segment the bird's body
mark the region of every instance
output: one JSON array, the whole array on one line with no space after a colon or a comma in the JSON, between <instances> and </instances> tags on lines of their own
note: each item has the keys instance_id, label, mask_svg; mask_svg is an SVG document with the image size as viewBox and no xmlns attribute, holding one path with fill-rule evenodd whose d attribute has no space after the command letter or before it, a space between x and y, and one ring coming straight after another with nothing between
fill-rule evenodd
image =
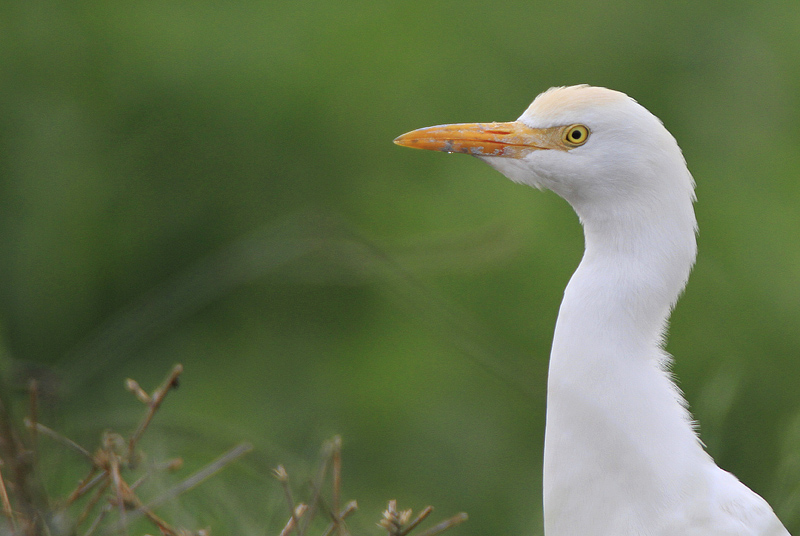
<instances>
[{"instance_id":1,"label":"bird's body","mask_svg":"<svg viewBox=\"0 0 800 536\"><path fill-rule=\"evenodd\" d=\"M539 96L516 122L440 126L411 132L395 140L400 145L474 154L516 182L552 190L571 204L584 226L585 254L565 291L554 334L549 370L544 465L545 536L784 536L789 535L766 502L730 474L720 469L703 449L686 406L667 369L670 358L661 348L669 314L685 285L696 255L694 200L694 184L677 143L657 118L624 94L603 88L577 86L551 89Z\"/></svg>"}]
</instances>

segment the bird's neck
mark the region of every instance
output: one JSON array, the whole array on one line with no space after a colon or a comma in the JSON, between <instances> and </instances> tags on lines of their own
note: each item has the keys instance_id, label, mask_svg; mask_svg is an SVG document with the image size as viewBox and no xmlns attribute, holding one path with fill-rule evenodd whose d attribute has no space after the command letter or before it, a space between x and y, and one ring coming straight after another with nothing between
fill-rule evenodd
<instances>
[{"instance_id":1,"label":"bird's neck","mask_svg":"<svg viewBox=\"0 0 800 536\"><path fill-rule=\"evenodd\" d=\"M584 226L587 252L566 289L556 326L549 370L545 454L545 518L547 534L614 534L616 519L629 523L632 516L648 516L647 505L665 504L681 495L694 468L706 459L679 393L665 369L668 358L661 348L664 330L670 310L684 286L695 256L694 216L689 199L683 207L654 207L637 220L636 212L613 215L578 212ZM597 523L607 523L608 531L597 531Z\"/></svg>"}]
</instances>

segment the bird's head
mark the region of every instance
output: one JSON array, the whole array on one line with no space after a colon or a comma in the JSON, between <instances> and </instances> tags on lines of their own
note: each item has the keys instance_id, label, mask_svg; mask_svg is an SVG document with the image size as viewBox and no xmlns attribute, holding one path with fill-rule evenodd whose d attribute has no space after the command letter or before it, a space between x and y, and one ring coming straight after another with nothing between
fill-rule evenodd
<instances>
[{"instance_id":1,"label":"bird's head","mask_svg":"<svg viewBox=\"0 0 800 536\"><path fill-rule=\"evenodd\" d=\"M554 191L573 205L583 220L586 216L632 211L645 213L655 206L677 200L684 204L693 200L693 182L675 140L656 117L625 94L604 88L581 85L551 89L539 95L517 121L501 123L479 123L442 125L415 130L396 138L395 143L408 147L470 154L476 156L516 182Z\"/></svg>"}]
</instances>

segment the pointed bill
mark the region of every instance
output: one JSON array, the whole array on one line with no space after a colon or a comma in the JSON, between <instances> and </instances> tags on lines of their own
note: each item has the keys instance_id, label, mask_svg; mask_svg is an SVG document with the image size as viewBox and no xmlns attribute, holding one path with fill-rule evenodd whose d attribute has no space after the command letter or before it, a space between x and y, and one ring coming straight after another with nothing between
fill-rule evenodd
<instances>
[{"instance_id":1,"label":"pointed bill","mask_svg":"<svg viewBox=\"0 0 800 536\"><path fill-rule=\"evenodd\" d=\"M407 147L455 153L464 153L476 156L488 156L522 158L533 151L548 149L566 150L560 142L560 128L534 129L519 121L509 122L475 123L439 125L415 130L400 136L394 140L396 144Z\"/></svg>"}]
</instances>

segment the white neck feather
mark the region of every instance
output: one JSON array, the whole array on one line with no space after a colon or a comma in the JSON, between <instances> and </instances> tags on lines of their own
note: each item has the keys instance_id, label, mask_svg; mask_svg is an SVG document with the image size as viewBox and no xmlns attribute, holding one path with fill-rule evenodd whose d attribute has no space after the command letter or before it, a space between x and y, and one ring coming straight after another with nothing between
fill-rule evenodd
<instances>
[{"instance_id":1,"label":"white neck feather","mask_svg":"<svg viewBox=\"0 0 800 536\"><path fill-rule=\"evenodd\" d=\"M650 524L667 513L657 511L677 502L697 485L698 465L714 464L701 447L680 394L665 369L669 357L660 349L669 312L683 289L695 257L695 222L690 196L672 196L674 203L662 203L637 208L614 206L610 212L602 212L569 198L584 225L586 249L583 259L567 287L556 326L549 370L544 475L545 524L547 536L573 534L629 534L637 519Z\"/></svg>"}]
</instances>

